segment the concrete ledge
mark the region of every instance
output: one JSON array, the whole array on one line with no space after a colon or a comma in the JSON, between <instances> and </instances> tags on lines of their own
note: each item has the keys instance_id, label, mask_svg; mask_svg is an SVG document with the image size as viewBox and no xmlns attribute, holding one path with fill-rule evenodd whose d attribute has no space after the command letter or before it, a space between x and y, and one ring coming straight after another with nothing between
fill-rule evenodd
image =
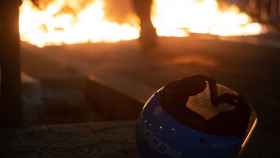
<instances>
[{"instance_id":1,"label":"concrete ledge","mask_svg":"<svg viewBox=\"0 0 280 158\"><path fill-rule=\"evenodd\" d=\"M118 91L98 83L97 82L92 80L88 80L86 87L85 94L87 102L91 105L91 109L96 113L99 114L103 121L128 120L136 120L141 111L144 104L137 100L129 96Z\"/></svg>"}]
</instances>

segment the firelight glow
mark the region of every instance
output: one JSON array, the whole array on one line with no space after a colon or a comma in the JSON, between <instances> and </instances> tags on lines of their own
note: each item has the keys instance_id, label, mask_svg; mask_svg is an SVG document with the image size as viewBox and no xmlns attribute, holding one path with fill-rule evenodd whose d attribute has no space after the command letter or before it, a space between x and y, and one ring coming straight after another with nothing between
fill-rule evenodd
<instances>
[{"instance_id":1,"label":"firelight glow","mask_svg":"<svg viewBox=\"0 0 280 158\"><path fill-rule=\"evenodd\" d=\"M104 4L107 0L88 0L86 7L77 7L70 12L64 11L66 6L73 6L73 4L69 5L69 0L54 0L41 10L33 5L30 0L25 0L20 8L20 30L21 40L40 47L51 45L57 45L83 43L110 42L116 42L124 40L130 40L139 38L140 31L139 20L134 16L127 22L118 23L108 19L105 15L105 9ZM244 13L240 12L238 8L233 6L229 7L225 10L221 10L218 6L217 0L154 0L152 20L159 36L163 36L184 37L188 36L190 32L195 33L201 33L212 34L221 36L248 35L255 35L263 32L263 28L261 24L252 22L252 19Z\"/></svg>"}]
</instances>

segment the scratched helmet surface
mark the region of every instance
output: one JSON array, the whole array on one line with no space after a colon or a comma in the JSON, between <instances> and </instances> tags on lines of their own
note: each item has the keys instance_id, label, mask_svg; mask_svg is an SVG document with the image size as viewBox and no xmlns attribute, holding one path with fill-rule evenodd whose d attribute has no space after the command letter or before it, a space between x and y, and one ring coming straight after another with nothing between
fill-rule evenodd
<instances>
[{"instance_id":1,"label":"scratched helmet surface","mask_svg":"<svg viewBox=\"0 0 280 158\"><path fill-rule=\"evenodd\" d=\"M251 134L255 127L257 120L255 110L236 92L222 85L216 83L213 79L203 76L194 76L173 82L162 88L153 95L147 102L137 122L136 134L139 153L141 158L157 157L162 158L203 158L207 157L212 158L232 158L237 157L240 152L245 146Z\"/></svg>"}]
</instances>

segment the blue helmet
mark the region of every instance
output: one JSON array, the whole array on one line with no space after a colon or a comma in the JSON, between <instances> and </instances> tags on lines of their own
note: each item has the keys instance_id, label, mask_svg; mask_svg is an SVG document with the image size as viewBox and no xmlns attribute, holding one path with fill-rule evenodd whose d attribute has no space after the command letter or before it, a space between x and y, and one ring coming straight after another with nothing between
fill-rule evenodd
<instances>
[{"instance_id":1,"label":"blue helmet","mask_svg":"<svg viewBox=\"0 0 280 158\"><path fill-rule=\"evenodd\" d=\"M254 109L236 92L224 86L217 84L213 79L203 76L194 76L173 82L164 87L159 90L149 99L144 107L140 117L137 122L136 133L138 149L141 158L228 158L232 158L237 157L240 152L244 148L256 125L257 119Z\"/></svg>"}]
</instances>

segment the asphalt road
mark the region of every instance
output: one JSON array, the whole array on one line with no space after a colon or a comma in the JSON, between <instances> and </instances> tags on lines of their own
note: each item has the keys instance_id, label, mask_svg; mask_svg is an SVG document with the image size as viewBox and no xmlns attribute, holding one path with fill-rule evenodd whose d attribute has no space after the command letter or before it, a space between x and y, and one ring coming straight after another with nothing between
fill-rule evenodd
<instances>
[{"instance_id":1,"label":"asphalt road","mask_svg":"<svg viewBox=\"0 0 280 158\"><path fill-rule=\"evenodd\" d=\"M280 152L278 149L280 138L279 116L280 112L280 96L279 92L280 84L280 69L279 71L280 61L279 48L266 46L259 46L255 44L250 44L217 40L210 38L190 37L192 38L161 38L157 48L146 50L141 49L136 41L123 42L112 44L88 44L65 46L58 46L48 47L41 49L25 44L22 45L22 55L23 71L29 75L38 79L48 76L58 77L65 73L80 73L85 75L96 81L130 96L131 97L143 102L157 89L171 81L194 74L202 73L214 77L217 81L230 87L240 92L247 97L250 102L254 105L258 113L259 123L253 139L243 157L261 158L276 157L280 157Z\"/></svg>"}]
</instances>

